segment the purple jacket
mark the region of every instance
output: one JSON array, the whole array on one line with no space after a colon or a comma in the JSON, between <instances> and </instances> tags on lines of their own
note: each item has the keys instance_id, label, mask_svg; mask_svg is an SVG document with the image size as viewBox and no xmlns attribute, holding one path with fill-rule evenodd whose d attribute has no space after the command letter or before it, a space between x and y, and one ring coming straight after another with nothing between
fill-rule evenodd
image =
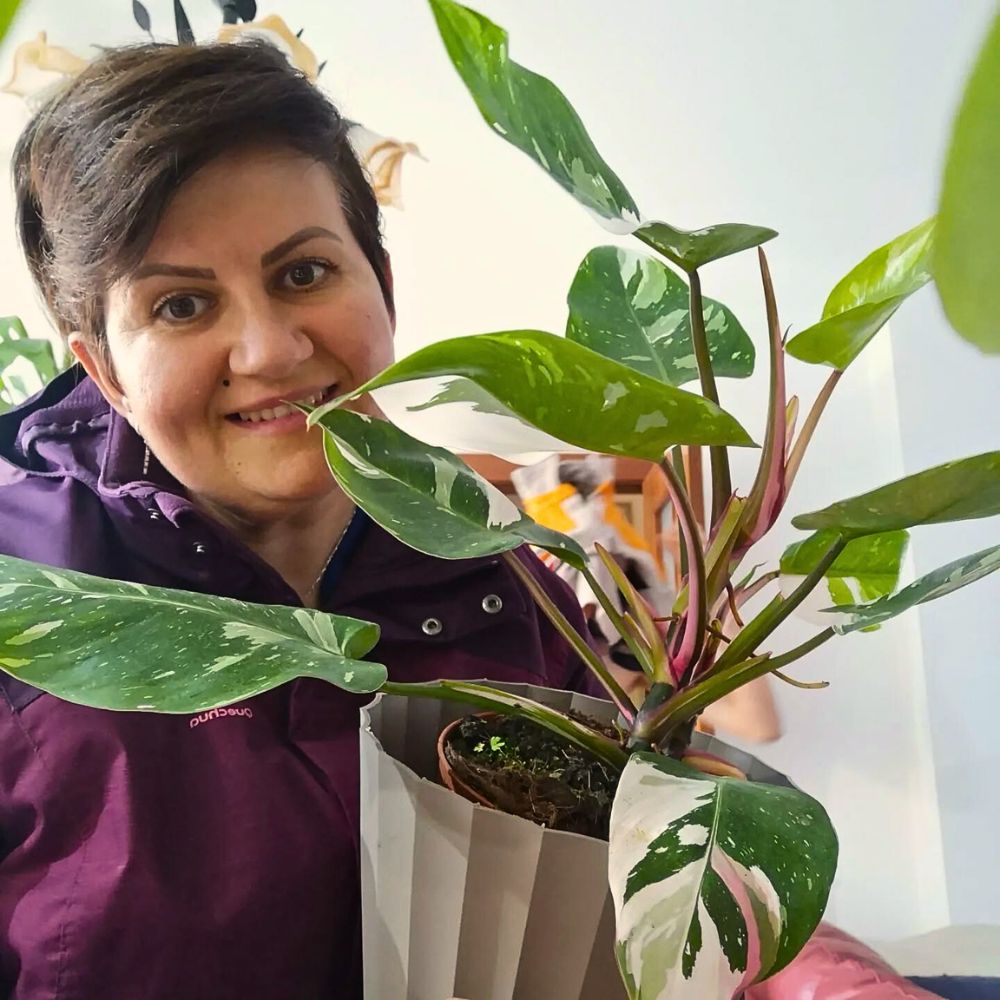
<instances>
[{"instance_id":1,"label":"purple jacket","mask_svg":"<svg viewBox=\"0 0 1000 1000\"><path fill-rule=\"evenodd\" d=\"M365 701L312 678L297 681L223 711L192 717L106 712L65 703L0 673L0 990L19 1000L285 1000L360 997L357 709ZM105 576L275 604L298 605L298 598L278 574L216 523L199 514L156 461L142 478L143 446L128 424L111 412L89 379L69 371L18 411L0 416L0 553ZM588 680L566 644L539 615L511 571L497 558L446 562L415 553L370 524L330 597L327 610L378 622L383 634L374 654L398 680L486 677L584 689ZM566 588L525 551L523 559L582 631L582 615ZM431 617L444 625L439 634L426 635L421 626Z\"/></svg>"}]
</instances>

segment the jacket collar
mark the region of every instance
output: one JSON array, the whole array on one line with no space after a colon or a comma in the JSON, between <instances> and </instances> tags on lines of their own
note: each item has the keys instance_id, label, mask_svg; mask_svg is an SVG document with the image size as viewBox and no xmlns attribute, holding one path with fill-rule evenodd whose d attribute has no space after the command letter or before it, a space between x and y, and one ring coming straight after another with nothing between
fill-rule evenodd
<instances>
[{"instance_id":1,"label":"jacket collar","mask_svg":"<svg viewBox=\"0 0 1000 1000\"><path fill-rule=\"evenodd\" d=\"M183 495L184 489L151 454L147 463L145 443L125 419L110 407L93 381L76 365L56 377L37 395L18 408L0 416L0 466L5 466L0 478L23 478L27 476L70 477L85 483L101 495L107 497L134 496L142 499L164 490L172 494Z\"/></svg>"}]
</instances>

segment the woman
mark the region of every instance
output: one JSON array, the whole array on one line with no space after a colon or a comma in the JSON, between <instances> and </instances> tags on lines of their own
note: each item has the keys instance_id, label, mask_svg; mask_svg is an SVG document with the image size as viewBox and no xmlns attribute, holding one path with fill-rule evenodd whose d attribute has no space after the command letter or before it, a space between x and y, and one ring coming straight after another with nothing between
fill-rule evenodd
<instances>
[{"instance_id":1,"label":"woman","mask_svg":"<svg viewBox=\"0 0 1000 1000\"><path fill-rule=\"evenodd\" d=\"M383 629L376 655L396 678L481 677L583 688L585 674L500 560L439 561L408 550L354 510L325 467L320 438L283 400L318 402L364 382L391 360L394 317L390 263L381 242L377 204L347 142L345 123L325 98L266 44L195 47L146 46L107 52L37 114L20 140L14 157L19 231L31 271L78 364L27 405L0 419L0 552L88 573L269 603L299 604L376 621ZM237 715L184 717L105 712L67 704L0 674L0 982L18 999L332 998L360 996L357 699L318 681L302 680L243 703ZM524 552L523 559L582 630L581 612L561 585ZM177 650L178 671L197 652Z\"/></svg>"}]
</instances>

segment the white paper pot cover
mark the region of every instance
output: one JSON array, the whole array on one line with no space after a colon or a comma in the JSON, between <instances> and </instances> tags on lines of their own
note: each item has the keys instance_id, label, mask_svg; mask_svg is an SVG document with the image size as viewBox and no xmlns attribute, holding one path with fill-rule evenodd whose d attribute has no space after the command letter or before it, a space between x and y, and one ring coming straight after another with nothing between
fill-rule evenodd
<instances>
[{"instance_id":1,"label":"white paper pot cover","mask_svg":"<svg viewBox=\"0 0 1000 1000\"><path fill-rule=\"evenodd\" d=\"M614 910L607 884L607 843L575 834L549 830L522 819L475 805L438 784L437 735L450 721L477 710L474 706L380 695L361 712L361 876L366 1000L443 1000L455 996L471 1000L624 1000L625 994L614 960ZM563 710L572 708L606 720L614 717L611 704L587 696L521 684L494 684ZM694 745L727 758L753 780L787 784L784 778L749 755L698 733Z\"/></svg>"}]
</instances>

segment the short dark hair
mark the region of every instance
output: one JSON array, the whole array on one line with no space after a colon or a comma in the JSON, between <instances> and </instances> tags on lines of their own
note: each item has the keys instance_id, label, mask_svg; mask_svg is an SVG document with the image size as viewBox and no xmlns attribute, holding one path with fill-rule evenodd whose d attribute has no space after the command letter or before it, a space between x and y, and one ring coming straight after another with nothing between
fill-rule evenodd
<instances>
[{"instance_id":1,"label":"short dark hair","mask_svg":"<svg viewBox=\"0 0 1000 1000\"><path fill-rule=\"evenodd\" d=\"M106 50L35 114L18 140L13 159L18 234L32 274L63 336L77 329L101 343L105 333L104 294L139 264L151 241L167 203L182 182L215 157L235 148L267 144L283 145L327 165L337 183L350 229L376 274L390 312L393 305L378 202L347 137L350 124L320 90L288 63L283 53L263 40L241 44L185 45L146 44Z\"/></svg>"}]
</instances>

